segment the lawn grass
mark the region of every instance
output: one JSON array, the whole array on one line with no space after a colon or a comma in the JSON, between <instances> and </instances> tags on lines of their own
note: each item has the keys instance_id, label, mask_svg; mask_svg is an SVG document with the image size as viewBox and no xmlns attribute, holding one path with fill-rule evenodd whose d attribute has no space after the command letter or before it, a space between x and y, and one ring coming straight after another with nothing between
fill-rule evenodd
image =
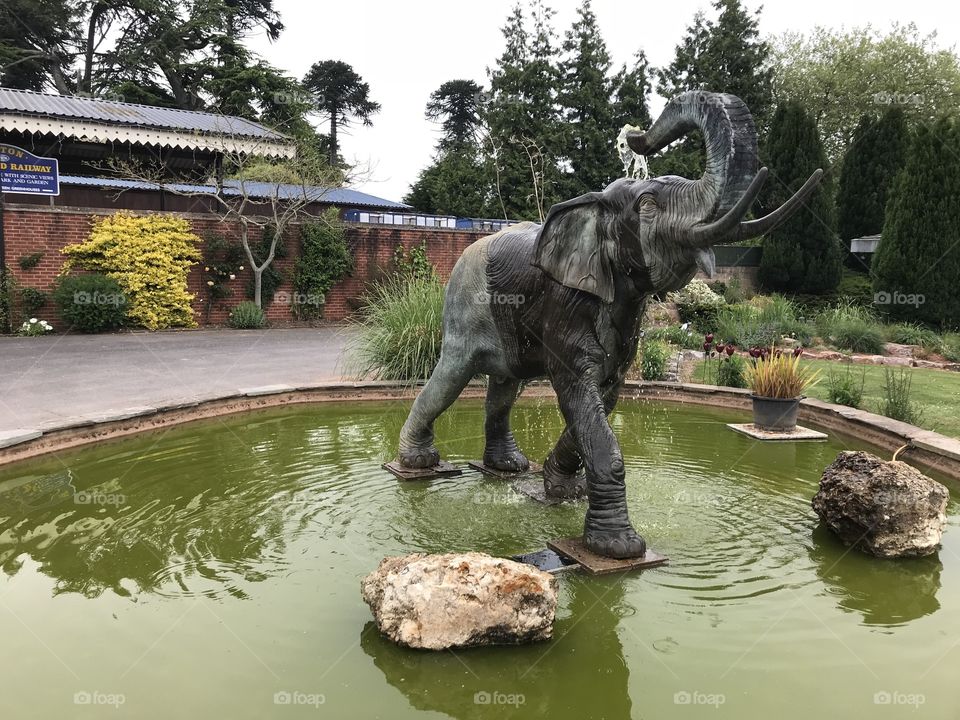
<instances>
[{"instance_id":1,"label":"lawn grass","mask_svg":"<svg viewBox=\"0 0 960 720\"><path fill-rule=\"evenodd\" d=\"M960 439L960 373L949 371L914 368L909 370L913 378L911 399L923 407L923 415L919 424L921 427ZM848 366L858 379L861 371L865 371L864 395L861 409L878 413L880 400L883 396L884 366L850 365L838 362L811 359L804 362L821 370L821 381L807 392L808 396L829 402L827 377L830 372L845 373ZM702 382L702 360L695 367L690 382ZM715 373L715 364L710 370Z\"/></svg>"}]
</instances>

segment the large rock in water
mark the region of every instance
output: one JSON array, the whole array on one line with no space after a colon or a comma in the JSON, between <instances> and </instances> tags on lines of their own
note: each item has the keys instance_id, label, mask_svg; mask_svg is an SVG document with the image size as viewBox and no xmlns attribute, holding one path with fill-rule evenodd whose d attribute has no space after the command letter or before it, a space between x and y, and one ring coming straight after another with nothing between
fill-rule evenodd
<instances>
[{"instance_id":1,"label":"large rock in water","mask_svg":"<svg viewBox=\"0 0 960 720\"><path fill-rule=\"evenodd\" d=\"M820 482L820 488L812 501L812 506L822 521L836 533L844 543L874 555L888 558L929 555L937 550L946 522L945 509L949 494L946 487L924 475L911 466L899 461L888 462L866 452L844 451L825 471Z\"/></svg>"},{"instance_id":2,"label":"large rock in water","mask_svg":"<svg viewBox=\"0 0 960 720\"><path fill-rule=\"evenodd\" d=\"M557 603L556 578L529 565L480 553L471 552L428 555L420 554L385 558L375 570L361 581L362 596L371 609L381 632L399 645L432 650L494 644L516 644L550 639Z\"/></svg>"}]
</instances>

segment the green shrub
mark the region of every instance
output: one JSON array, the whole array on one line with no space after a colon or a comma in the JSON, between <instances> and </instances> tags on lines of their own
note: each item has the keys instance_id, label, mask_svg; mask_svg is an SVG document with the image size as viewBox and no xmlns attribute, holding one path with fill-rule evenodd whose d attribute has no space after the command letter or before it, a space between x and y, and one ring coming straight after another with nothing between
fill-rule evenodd
<instances>
[{"instance_id":1,"label":"green shrub","mask_svg":"<svg viewBox=\"0 0 960 720\"><path fill-rule=\"evenodd\" d=\"M943 337L942 350L944 357L951 362L960 362L960 334L954 333L949 333Z\"/></svg>"},{"instance_id":2,"label":"green shrub","mask_svg":"<svg viewBox=\"0 0 960 720\"><path fill-rule=\"evenodd\" d=\"M915 345L937 351L941 348L942 342L940 337L937 333L930 329L914 323L898 323L886 327L886 336L889 342L901 344Z\"/></svg>"},{"instance_id":3,"label":"green shrub","mask_svg":"<svg viewBox=\"0 0 960 720\"><path fill-rule=\"evenodd\" d=\"M879 412L888 417L915 425L921 422L923 415L923 410L921 406L911 400L912 382L912 374L901 367L898 371L888 366L885 370L885 379L883 387L883 396L879 405Z\"/></svg>"},{"instance_id":4,"label":"green shrub","mask_svg":"<svg viewBox=\"0 0 960 720\"><path fill-rule=\"evenodd\" d=\"M27 318L35 316L46 304L48 300L48 293L32 287L24 287L19 290L20 300L20 308L23 315Z\"/></svg>"},{"instance_id":5,"label":"green shrub","mask_svg":"<svg viewBox=\"0 0 960 720\"><path fill-rule=\"evenodd\" d=\"M749 386L746 377L746 362L742 356L736 354L720 360L717 369L717 385L721 386L739 388L745 388Z\"/></svg>"},{"instance_id":6,"label":"green shrub","mask_svg":"<svg viewBox=\"0 0 960 720\"><path fill-rule=\"evenodd\" d=\"M703 336L693 332L689 326L685 327L681 325L672 325L663 327L654 328L646 332L646 338L650 340L658 340L683 349L701 349L703 344Z\"/></svg>"},{"instance_id":7,"label":"green shrub","mask_svg":"<svg viewBox=\"0 0 960 720\"><path fill-rule=\"evenodd\" d=\"M34 317L24 321L18 331L18 335L28 337L42 336L49 332L53 331L53 327L46 321Z\"/></svg>"},{"instance_id":8,"label":"green shrub","mask_svg":"<svg viewBox=\"0 0 960 720\"><path fill-rule=\"evenodd\" d=\"M692 323L702 333L715 332L717 328L718 311L725 303L724 298L716 293L704 282L698 279L694 279L686 286L680 290L669 294L668 299L676 304L681 318L685 322Z\"/></svg>"},{"instance_id":9,"label":"green shrub","mask_svg":"<svg viewBox=\"0 0 960 720\"><path fill-rule=\"evenodd\" d=\"M348 367L359 377L369 376L389 380L416 381L428 378L439 358L441 348L444 286L432 273L426 277L409 274L401 274L371 287L366 306L361 309L355 322L358 332L348 351Z\"/></svg>"},{"instance_id":10,"label":"green shrub","mask_svg":"<svg viewBox=\"0 0 960 720\"><path fill-rule=\"evenodd\" d=\"M844 373L830 372L828 376L828 398L831 403L844 405L855 408L860 407L863 399L866 371L862 369L859 377L855 376L850 366L847 366Z\"/></svg>"},{"instance_id":11,"label":"green shrub","mask_svg":"<svg viewBox=\"0 0 960 720\"><path fill-rule=\"evenodd\" d=\"M111 277L97 273L81 275L62 276L53 290L53 300L69 328L85 333L95 333L116 329L124 323L127 311L127 299L118 281Z\"/></svg>"},{"instance_id":12,"label":"green shrub","mask_svg":"<svg viewBox=\"0 0 960 720\"><path fill-rule=\"evenodd\" d=\"M23 255L18 258L18 264L22 270L30 270L36 267L40 262L44 254L43 250L32 253Z\"/></svg>"},{"instance_id":13,"label":"green shrub","mask_svg":"<svg viewBox=\"0 0 960 720\"><path fill-rule=\"evenodd\" d=\"M353 258L347 245L343 226L339 220L339 211L332 207L324 215L321 221L304 223L301 229L301 254L294 267L293 278L294 294L291 309L298 318L322 317L326 294L334 284L353 270Z\"/></svg>"},{"instance_id":14,"label":"green shrub","mask_svg":"<svg viewBox=\"0 0 960 720\"><path fill-rule=\"evenodd\" d=\"M794 337L804 344L809 344L811 337L810 327L799 316L800 311L797 305L783 296L775 295L767 297L756 297L751 302L737 305L727 305L719 309L716 333L721 340L733 343L741 347L768 347L780 341L782 336Z\"/></svg>"},{"instance_id":15,"label":"green shrub","mask_svg":"<svg viewBox=\"0 0 960 720\"><path fill-rule=\"evenodd\" d=\"M258 329L264 327L266 320L264 312L254 301L243 301L232 309L228 320L228 324L235 329Z\"/></svg>"},{"instance_id":16,"label":"green shrub","mask_svg":"<svg viewBox=\"0 0 960 720\"><path fill-rule=\"evenodd\" d=\"M659 340L653 339L645 341L642 345L639 365L641 377L645 380L652 381L660 380L664 377L671 353L670 346Z\"/></svg>"},{"instance_id":17,"label":"green shrub","mask_svg":"<svg viewBox=\"0 0 960 720\"><path fill-rule=\"evenodd\" d=\"M848 298L844 298L836 304L823 309L817 316L815 323L818 332L825 341L840 349L856 352L878 354L883 351L884 336L876 316L871 309L857 304Z\"/></svg>"}]
</instances>

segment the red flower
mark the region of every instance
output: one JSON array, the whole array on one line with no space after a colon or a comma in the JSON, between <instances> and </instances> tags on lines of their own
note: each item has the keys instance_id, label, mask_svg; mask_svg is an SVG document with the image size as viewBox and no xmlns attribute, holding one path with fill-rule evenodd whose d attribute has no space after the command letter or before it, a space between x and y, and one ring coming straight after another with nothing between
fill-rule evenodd
<instances>
[{"instance_id":1,"label":"red flower","mask_svg":"<svg viewBox=\"0 0 960 720\"><path fill-rule=\"evenodd\" d=\"M718 353L724 353L726 349L726 345L722 343L718 343L716 348Z\"/></svg>"},{"instance_id":2,"label":"red flower","mask_svg":"<svg viewBox=\"0 0 960 720\"><path fill-rule=\"evenodd\" d=\"M734 345L730 344L729 343L726 347L726 353L729 357L733 355L736 349Z\"/></svg>"},{"instance_id":3,"label":"red flower","mask_svg":"<svg viewBox=\"0 0 960 720\"><path fill-rule=\"evenodd\" d=\"M705 336L705 342L708 344L712 344L714 339L714 333L710 333Z\"/></svg>"},{"instance_id":4,"label":"red flower","mask_svg":"<svg viewBox=\"0 0 960 720\"><path fill-rule=\"evenodd\" d=\"M705 353L710 352L711 348L712 347L710 342L704 342L703 347L703 349Z\"/></svg>"},{"instance_id":5,"label":"red flower","mask_svg":"<svg viewBox=\"0 0 960 720\"><path fill-rule=\"evenodd\" d=\"M797 357L801 356L803 353L803 348L799 346L798 345L793 351L794 356Z\"/></svg>"}]
</instances>

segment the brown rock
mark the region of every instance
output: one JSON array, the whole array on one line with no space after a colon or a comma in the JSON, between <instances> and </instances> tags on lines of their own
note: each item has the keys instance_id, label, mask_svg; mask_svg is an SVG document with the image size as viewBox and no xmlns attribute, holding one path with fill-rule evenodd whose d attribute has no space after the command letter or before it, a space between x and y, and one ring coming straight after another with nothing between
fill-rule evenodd
<instances>
[{"instance_id":1,"label":"brown rock","mask_svg":"<svg viewBox=\"0 0 960 720\"><path fill-rule=\"evenodd\" d=\"M517 644L545 640L551 638L557 600L556 578L529 565L480 553L450 553L433 555L417 554L385 558L376 570L363 579L361 587L363 599L370 607L381 632L396 643L409 647L435 650L493 644Z\"/></svg>"},{"instance_id":2,"label":"brown rock","mask_svg":"<svg viewBox=\"0 0 960 720\"><path fill-rule=\"evenodd\" d=\"M846 544L873 555L890 558L928 555L937 551L946 522L945 509L949 494L947 488L902 461L887 462L869 453L845 451L823 473L819 490L812 500L813 508L822 521Z\"/></svg>"}]
</instances>

